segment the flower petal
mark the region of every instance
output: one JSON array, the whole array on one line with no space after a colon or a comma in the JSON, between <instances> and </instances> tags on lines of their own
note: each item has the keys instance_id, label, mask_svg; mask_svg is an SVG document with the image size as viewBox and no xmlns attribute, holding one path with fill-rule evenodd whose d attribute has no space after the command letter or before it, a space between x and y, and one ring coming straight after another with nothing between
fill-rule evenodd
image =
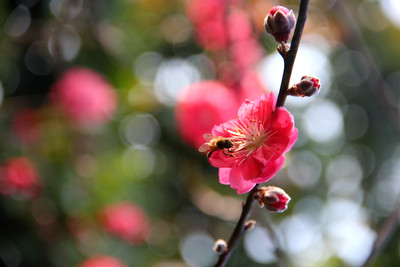
<instances>
[{"instance_id":1,"label":"flower petal","mask_svg":"<svg viewBox=\"0 0 400 267\"><path fill-rule=\"evenodd\" d=\"M269 137L267 141L267 145L264 149L263 147L264 156L270 160L275 160L282 155L285 151L289 143L289 137L287 136L280 136L276 135L276 136Z\"/></svg>"},{"instance_id":2,"label":"flower petal","mask_svg":"<svg viewBox=\"0 0 400 267\"><path fill-rule=\"evenodd\" d=\"M283 165L285 160L285 156L283 155L280 156L280 157L275 160L268 162L268 163L264 169L262 174L261 175L261 176L251 180L252 182L259 183L263 183L274 177L275 174L281 169Z\"/></svg>"},{"instance_id":3,"label":"flower petal","mask_svg":"<svg viewBox=\"0 0 400 267\"><path fill-rule=\"evenodd\" d=\"M241 169L242 168L234 167L233 167L230 172L230 177L229 177L231 189L232 188L236 190L237 190L238 194L241 194L249 192L255 185L257 183L243 179L243 175Z\"/></svg>"},{"instance_id":4,"label":"flower petal","mask_svg":"<svg viewBox=\"0 0 400 267\"><path fill-rule=\"evenodd\" d=\"M267 164L268 161L271 160L272 155L268 154L269 153L266 147L262 147L264 148L260 148L253 152L252 156L258 161L264 165Z\"/></svg>"},{"instance_id":5,"label":"flower petal","mask_svg":"<svg viewBox=\"0 0 400 267\"><path fill-rule=\"evenodd\" d=\"M251 155L250 155L236 168L241 168L242 170L243 178L246 180L250 180L261 175L262 174L263 164L265 162L260 162Z\"/></svg>"},{"instance_id":6,"label":"flower petal","mask_svg":"<svg viewBox=\"0 0 400 267\"><path fill-rule=\"evenodd\" d=\"M285 153L289 151L293 146L297 140L298 136L298 129L296 128L294 128L292 133L289 137L289 142L284 152Z\"/></svg>"},{"instance_id":7,"label":"flower petal","mask_svg":"<svg viewBox=\"0 0 400 267\"><path fill-rule=\"evenodd\" d=\"M238 111L238 117L246 117L253 112L253 110L255 107L255 105L253 101L246 99L240 107Z\"/></svg>"},{"instance_id":8,"label":"flower petal","mask_svg":"<svg viewBox=\"0 0 400 267\"><path fill-rule=\"evenodd\" d=\"M229 178L231 170L231 168L219 168L219 182L222 184L228 185L229 183Z\"/></svg>"},{"instance_id":9,"label":"flower petal","mask_svg":"<svg viewBox=\"0 0 400 267\"><path fill-rule=\"evenodd\" d=\"M283 107L278 107L271 115L271 120L270 129L272 132L276 132L280 134L281 135L286 135L292 131L294 126L294 119L292 115Z\"/></svg>"},{"instance_id":10,"label":"flower petal","mask_svg":"<svg viewBox=\"0 0 400 267\"><path fill-rule=\"evenodd\" d=\"M236 130L235 125L239 125L240 121L236 118L237 119L233 119L219 125L214 126L212 130L212 134L217 137L219 136L226 137L230 137L231 135L228 131L228 130L233 131L237 131L237 128Z\"/></svg>"},{"instance_id":11,"label":"flower petal","mask_svg":"<svg viewBox=\"0 0 400 267\"><path fill-rule=\"evenodd\" d=\"M276 98L275 94L271 92L272 93L262 95L261 97L255 100L255 104L257 107L256 112L254 112L253 116L258 119L262 123L264 127L268 127L267 126L270 120L270 117L273 112L275 108Z\"/></svg>"},{"instance_id":12,"label":"flower petal","mask_svg":"<svg viewBox=\"0 0 400 267\"><path fill-rule=\"evenodd\" d=\"M233 156L225 154L224 151L218 150L216 150L211 152L211 155L209 159L210 164L215 167L220 168L226 168L233 167L234 166L237 159Z\"/></svg>"}]
</instances>

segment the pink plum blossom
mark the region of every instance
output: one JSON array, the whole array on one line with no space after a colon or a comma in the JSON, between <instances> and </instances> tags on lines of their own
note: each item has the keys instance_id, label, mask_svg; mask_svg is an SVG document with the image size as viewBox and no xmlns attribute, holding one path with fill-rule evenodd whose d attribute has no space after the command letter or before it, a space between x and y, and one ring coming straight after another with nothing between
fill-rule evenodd
<instances>
[{"instance_id":1,"label":"pink plum blossom","mask_svg":"<svg viewBox=\"0 0 400 267\"><path fill-rule=\"evenodd\" d=\"M235 94L221 83L214 81L204 81L190 85L184 89L179 96L175 112L175 115L179 132L185 142L197 148L204 143L203 135L208 132L210 132L213 126L228 120L234 117L237 110L238 106Z\"/></svg>"},{"instance_id":2,"label":"pink plum blossom","mask_svg":"<svg viewBox=\"0 0 400 267\"><path fill-rule=\"evenodd\" d=\"M240 82L239 103L241 103L247 99L253 100L257 98L262 94L267 92L267 90L262 83L260 78L257 72L255 71L248 71L242 75Z\"/></svg>"},{"instance_id":3,"label":"pink plum blossom","mask_svg":"<svg viewBox=\"0 0 400 267\"><path fill-rule=\"evenodd\" d=\"M120 202L122 203L112 204L107 206L101 211L100 216L100 223L105 230L114 235L117 236L134 245L138 245L144 243L148 235L150 226L148 217L142 209L137 205L132 203L126 202Z\"/></svg>"},{"instance_id":4,"label":"pink plum blossom","mask_svg":"<svg viewBox=\"0 0 400 267\"><path fill-rule=\"evenodd\" d=\"M283 107L275 108L276 102L276 96L272 93L262 95L254 101L248 100L244 101L238 112L238 117L222 124L214 126L211 132L213 136L227 138L232 141L233 146L228 149L214 151L209 158L211 164L219 169L219 179L220 183L229 185L240 194L248 192L258 183L263 183L269 180L280 170L284 163L285 158L284 153L288 152L292 147L297 139L298 132L294 125L294 117Z\"/></svg>"},{"instance_id":5,"label":"pink plum blossom","mask_svg":"<svg viewBox=\"0 0 400 267\"><path fill-rule=\"evenodd\" d=\"M16 194L20 194L25 196L31 198L35 196L39 193L39 189L42 183L39 177L38 172L33 162L27 158L23 157L19 157L10 159L4 164L0 170L0 193L5 195Z\"/></svg>"},{"instance_id":6,"label":"pink plum blossom","mask_svg":"<svg viewBox=\"0 0 400 267\"><path fill-rule=\"evenodd\" d=\"M81 67L75 67L64 72L57 82L52 86L51 99L54 105L60 109L70 120L80 125L86 125L93 126L102 124L108 121L115 111L117 103L117 97L113 87L98 73L89 69Z\"/></svg>"},{"instance_id":7,"label":"pink plum blossom","mask_svg":"<svg viewBox=\"0 0 400 267\"><path fill-rule=\"evenodd\" d=\"M97 255L89 258L84 261L77 266L78 267L127 267L127 265L123 263L119 260L113 257L105 255Z\"/></svg>"}]
</instances>

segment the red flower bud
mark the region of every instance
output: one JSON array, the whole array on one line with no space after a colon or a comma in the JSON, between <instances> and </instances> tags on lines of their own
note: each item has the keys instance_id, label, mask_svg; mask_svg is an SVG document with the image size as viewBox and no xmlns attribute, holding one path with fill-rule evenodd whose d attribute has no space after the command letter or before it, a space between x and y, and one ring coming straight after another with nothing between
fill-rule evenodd
<instances>
[{"instance_id":1,"label":"red flower bud","mask_svg":"<svg viewBox=\"0 0 400 267\"><path fill-rule=\"evenodd\" d=\"M287 9L286 7L280 6L274 6L270 11L266 17L264 21L264 25L266 32L274 36L277 42L281 43L282 42L287 43L290 34L294 27L296 22L296 18L292 10Z\"/></svg>"},{"instance_id":2,"label":"red flower bud","mask_svg":"<svg viewBox=\"0 0 400 267\"><path fill-rule=\"evenodd\" d=\"M286 210L288 204L291 199L287 193L282 189L278 187L273 186L269 186L267 187L261 187L258 191L254 193L253 197L257 200L258 200L261 207L265 207L268 211L273 212L282 212Z\"/></svg>"},{"instance_id":3,"label":"red flower bud","mask_svg":"<svg viewBox=\"0 0 400 267\"><path fill-rule=\"evenodd\" d=\"M321 86L321 85L318 78L313 77L309 76L303 76L300 82L294 85L290 88L288 90L288 95L305 97L309 97L314 95L318 93Z\"/></svg>"}]
</instances>

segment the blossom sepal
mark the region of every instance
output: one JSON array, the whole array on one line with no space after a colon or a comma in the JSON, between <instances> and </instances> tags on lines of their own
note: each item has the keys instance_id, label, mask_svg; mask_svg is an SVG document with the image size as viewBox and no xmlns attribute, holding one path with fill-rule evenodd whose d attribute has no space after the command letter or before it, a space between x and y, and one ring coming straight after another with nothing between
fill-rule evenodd
<instances>
[{"instance_id":1,"label":"blossom sepal","mask_svg":"<svg viewBox=\"0 0 400 267\"><path fill-rule=\"evenodd\" d=\"M265 207L268 211L275 213L279 213L284 211L287 209L289 201L291 200L290 196L282 189L278 187L274 186L269 186L267 187L262 187L253 194L253 198L255 198L259 203L261 207Z\"/></svg>"}]
</instances>

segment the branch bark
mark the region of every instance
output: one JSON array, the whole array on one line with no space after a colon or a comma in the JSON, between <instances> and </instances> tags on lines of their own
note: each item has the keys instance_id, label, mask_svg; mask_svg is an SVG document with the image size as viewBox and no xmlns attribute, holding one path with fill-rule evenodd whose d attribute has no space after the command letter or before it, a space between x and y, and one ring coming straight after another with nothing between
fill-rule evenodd
<instances>
[{"instance_id":1,"label":"branch bark","mask_svg":"<svg viewBox=\"0 0 400 267\"><path fill-rule=\"evenodd\" d=\"M298 49L303 31L307 17L308 8L309 0L303 0L300 2L300 6L295 30L290 47L288 54L284 58L284 70L282 78L281 85L276 106L277 107L283 106L286 100L287 95L287 91L289 87L289 83Z\"/></svg>"},{"instance_id":2,"label":"branch bark","mask_svg":"<svg viewBox=\"0 0 400 267\"><path fill-rule=\"evenodd\" d=\"M285 102L287 96L287 92L293 67L297 53L307 16L309 0L301 0L300 5L295 31L292 40L290 49L287 54L284 58L284 68L280 90L276 106L277 107L283 106ZM242 213L238 222L228 242L228 249L225 253L221 254L219 259L215 266L220 267L226 266L225 265L232 254L239 241L243 235L244 231L245 224L249 217L253 208L255 200L253 197L253 193L258 190L260 185L258 183L249 193L243 207Z\"/></svg>"},{"instance_id":3,"label":"branch bark","mask_svg":"<svg viewBox=\"0 0 400 267\"><path fill-rule=\"evenodd\" d=\"M362 266L363 267L368 267L372 265L375 259L383 250L392 237L394 232L398 226L399 225L400 205L400 203L389 216L384 221L382 226L377 233L377 236L374 242L373 247L368 257Z\"/></svg>"}]
</instances>

